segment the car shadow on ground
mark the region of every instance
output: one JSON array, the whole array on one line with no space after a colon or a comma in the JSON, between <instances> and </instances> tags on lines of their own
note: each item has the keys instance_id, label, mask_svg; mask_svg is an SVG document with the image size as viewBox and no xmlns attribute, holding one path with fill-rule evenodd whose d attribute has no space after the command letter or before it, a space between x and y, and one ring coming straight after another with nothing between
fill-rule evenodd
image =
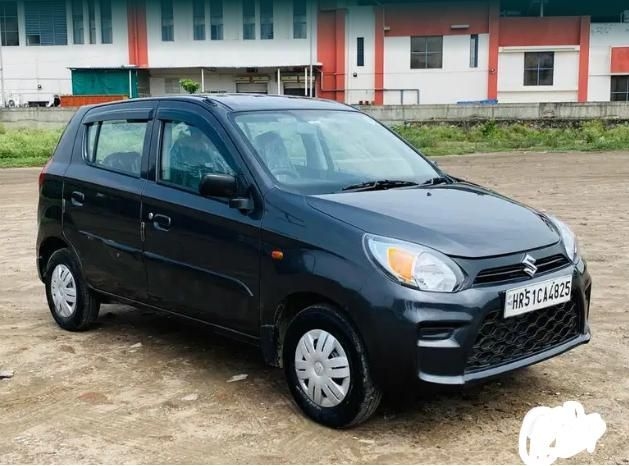
<instances>
[{"instance_id":1,"label":"car shadow on ground","mask_svg":"<svg viewBox=\"0 0 629 466\"><path fill-rule=\"evenodd\" d=\"M112 340L132 344L140 341L146 350L159 352L165 360L186 360L187 365L207 373L207 377L216 378L218 374L247 374L250 381L255 379L258 389L261 384L266 387L265 393L270 397L275 393L284 400L291 398L281 369L266 366L258 348L232 339L218 333L210 327L180 317L118 305L102 306L99 320L93 332L99 343L105 345ZM401 432L416 428L421 423L423 430L446 428L450 420L458 422L462 430L481 423L496 423L503 419L520 422L526 412L535 405L540 393L554 393L558 388L548 376L548 370L538 367L523 369L489 381L461 388L423 385L408 390L408 394L385 397L381 406L371 420L362 426L358 427L357 431L370 431L385 427L390 432L397 429ZM247 390L242 390L239 395L247 396Z\"/></svg>"}]
</instances>

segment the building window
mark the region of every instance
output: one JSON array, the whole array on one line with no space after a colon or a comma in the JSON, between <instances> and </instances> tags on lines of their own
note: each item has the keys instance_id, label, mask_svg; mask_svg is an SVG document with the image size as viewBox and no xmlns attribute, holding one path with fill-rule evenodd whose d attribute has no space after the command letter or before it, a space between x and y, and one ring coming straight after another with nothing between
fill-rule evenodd
<instances>
[{"instance_id":1,"label":"building window","mask_svg":"<svg viewBox=\"0 0 629 466\"><path fill-rule=\"evenodd\" d=\"M524 86L552 86L554 81L554 52L525 52L524 57Z\"/></svg>"},{"instance_id":2,"label":"building window","mask_svg":"<svg viewBox=\"0 0 629 466\"><path fill-rule=\"evenodd\" d=\"M479 34L474 34L470 36L470 68L478 68L478 62L479 42Z\"/></svg>"},{"instance_id":3,"label":"building window","mask_svg":"<svg viewBox=\"0 0 629 466\"><path fill-rule=\"evenodd\" d=\"M357 66L359 67L363 67L364 65L364 38L362 37L358 37L357 40Z\"/></svg>"},{"instance_id":4,"label":"building window","mask_svg":"<svg viewBox=\"0 0 629 466\"><path fill-rule=\"evenodd\" d=\"M179 78L165 78L165 93L168 94L178 94L182 93L182 90Z\"/></svg>"},{"instance_id":5,"label":"building window","mask_svg":"<svg viewBox=\"0 0 629 466\"><path fill-rule=\"evenodd\" d=\"M293 0L293 37L296 39L307 39L307 0Z\"/></svg>"},{"instance_id":6,"label":"building window","mask_svg":"<svg viewBox=\"0 0 629 466\"><path fill-rule=\"evenodd\" d=\"M111 0L101 0L100 3L101 29L101 43L106 44L113 44L112 23L112 17Z\"/></svg>"},{"instance_id":7,"label":"building window","mask_svg":"<svg viewBox=\"0 0 629 466\"><path fill-rule=\"evenodd\" d=\"M162 41L174 41L174 28L173 5L173 0L161 0L161 19Z\"/></svg>"},{"instance_id":8,"label":"building window","mask_svg":"<svg viewBox=\"0 0 629 466\"><path fill-rule=\"evenodd\" d=\"M411 69L435 69L442 68L443 42L443 36L426 36L424 37L411 37Z\"/></svg>"},{"instance_id":9,"label":"building window","mask_svg":"<svg viewBox=\"0 0 629 466\"><path fill-rule=\"evenodd\" d=\"M205 19L205 0L193 0L193 36L194 40L206 40Z\"/></svg>"},{"instance_id":10,"label":"building window","mask_svg":"<svg viewBox=\"0 0 629 466\"><path fill-rule=\"evenodd\" d=\"M260 0L260 39L273 39L274 34L273 27L273 0Z\"/></svg>"},{"instance_id":11,"label":"building window","mask_svg":"<svg viewBox=\"0 0 629 466\"><path fill-rule=\"evenodd\" d=\"M0 22L1 42L2 46L19 46L19 41L18 23L17 14L17 1L2 1L0 4Z\"/></svg>"},{"instance_id":12,"label":"building window","mask_svg":"<svg viewBox=\"0 0 629 466\"><path fill-rule=\"evenodd\" d=\"M88 14L89 36L89 44L96 44L96 29L95 6L95 0L87 0L88 10Z\"/></svg>"},{"instance_id":13,"label":"building window","mask_svg":"<svg viewBox=\"0 0 629 466\"><path fill-rule=\"evenodd\" d=\"M618 102L629 102L629 76L611 76L611 101Z\"/></svg>"},{"instance_id":14,"label":"building window","mask_svg":"<svg viewBox=\"0 0 629 466\"><path fill-rule=\"evenodd\" d=\"M210 12L211 34L211 40L223 40L223 0L210 0Z\"/></svg>"},{"instance_id":15,"label":"building window","mask_svg":"<svg viewBox=\"0 0 629 466\"><path fill-rule=\"evenodd\" d=\"M72 0L72 10L73 32L73 44L84 44L84 29L83 6L83 0Z\"/></svg>"},{"instance_id":16,"label":"building window","mask_svg":"<svg viewBox=\"0 0 629 466\"><path fill-rule=\"evenodd\" d=\"M255 0L243 0L243 39L248 40L255 40Z\"/></svg>"},{"instance_id":17,"label":"building window","mask_svg":"<svg viewBox=\"0 0 629 466\"><path fill-rule=\"evenodd\" d=\"M67 31L66 4L65 0L34 0L34 1L24 1L24 10L25 32L27 45L32 46L67 45Z\"/></svg>"}]
</instances>

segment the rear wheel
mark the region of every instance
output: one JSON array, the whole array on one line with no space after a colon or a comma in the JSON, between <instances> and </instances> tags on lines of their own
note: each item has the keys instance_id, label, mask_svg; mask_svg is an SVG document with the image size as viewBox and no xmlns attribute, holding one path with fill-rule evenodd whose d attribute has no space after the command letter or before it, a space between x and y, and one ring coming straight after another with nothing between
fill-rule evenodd
<instances>
[{"instance_id":1,"label":"rear wheel","mask_svg":"<svg viewBox=\"0 0 629 466\"><path fill-rule=\"evenodd\" d=\"M314 305L300 312L289 325L284 343L283 356L286 377L293 397L304 413L319 423L336 428L348 427L364 421L371 416L380 403L381 393L372 380L363 346L356 332L343 316L330 305Z\"/></svg>"},{"instance_id":2,"label":"rear wheel","mask_svg":"<svg viewBox=\"0 0 629 466\"><path fill-rule=\"evenodd\" d=\"M45 285L48 304L53 317L59 326L66 330L73 331L78 331L87 329L95 322L98 316L100 305L99 301L87 287L84 282L77 260L69 249L60 249L52 254L47 264L45 276Z\"/></svg>"}]
</instances>

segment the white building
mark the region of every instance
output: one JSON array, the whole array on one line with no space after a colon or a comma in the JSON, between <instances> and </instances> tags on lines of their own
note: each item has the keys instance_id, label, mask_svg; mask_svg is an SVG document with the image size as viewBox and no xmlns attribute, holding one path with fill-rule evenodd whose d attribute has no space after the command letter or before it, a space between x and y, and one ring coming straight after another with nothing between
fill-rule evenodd
<instances>
[{"instance_id":1,"label":"white building","mask_svg":"<svg viewBox=\"0 0 629 466\"><path fill-rule=\"evenodd\" d=\"M307 82L313 83L311 94L350 103L397 104L438 104L481 101L516 102L571 102L629 100L629 23L622 22L622 12L610 11L606 18L618 18L616 22L601 22L588 14L533 16L530 0L489 0L423 1L409 2L348 0L130 0L0 0L0 100L7 106L46 103L55 95L114 95L157 95L181 93L180 79L199 81L201 92L258 92L308 95ZM520 2L524 7L513 9L513 2Z\"/></svg>"},{"instance_id":2,"label":"white building","mask_svg":"<svg viewBox=\"0 0 629 466\"><path fill-rule=\"evenodd\" d=\"M627 101L627 95L629 91L629 23L592 23L589 57L589 76L588 99L592 101L604 101L612 99Z\"/></svg>"}]
</instances>

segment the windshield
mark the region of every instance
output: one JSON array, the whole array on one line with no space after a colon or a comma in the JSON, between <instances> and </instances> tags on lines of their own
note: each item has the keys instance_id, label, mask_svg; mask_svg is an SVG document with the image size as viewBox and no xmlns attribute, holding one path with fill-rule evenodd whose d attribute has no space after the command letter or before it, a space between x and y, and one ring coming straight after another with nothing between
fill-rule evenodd
<instances>
[{"instance_id":1,"label":"windshield","mask_svg":"<svg viewBox=\"0 0 629 466\"><path fill-rule=\"evenodd\" d=\"M260 159L278 183L285 188L305 194L323 194L337 192L359 184L380 181L410 182L394 185L403 186L415 183L422 184L440 175L433 166L391 132L367 116L358 112L338 111L299 110L295 111L261 111L236 114L235 121L256 151ZM385 186L394 186L390 183Z\"/></svg>"}]
</instances>

